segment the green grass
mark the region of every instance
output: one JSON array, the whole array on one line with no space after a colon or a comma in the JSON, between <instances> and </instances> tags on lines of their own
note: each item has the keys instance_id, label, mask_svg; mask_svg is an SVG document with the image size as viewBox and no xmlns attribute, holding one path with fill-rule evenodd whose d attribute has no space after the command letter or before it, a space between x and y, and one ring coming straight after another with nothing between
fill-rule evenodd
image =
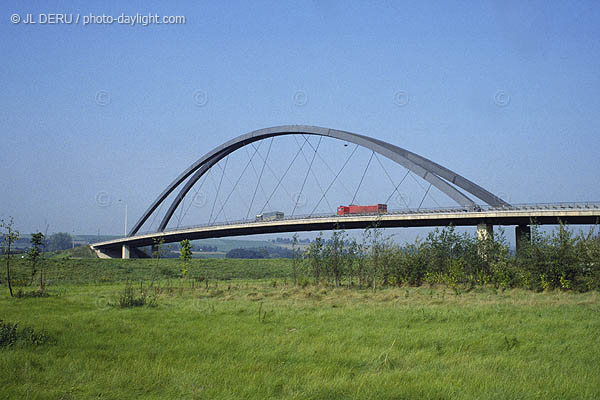
<instances>
[{"instance_id":1,"label":"green grass","mask_svg":"<svg viewBox=\"0 0 600 400\"><path fill-rule=\"evenodd\" d=\"M182 262L178 259L161 259L158 263L153 259L55 259L44 260L45 275L50 285L61 283L77 283L82 284L116 282L132 280L168 279L177 279L181 276ZM207 277L211 280L216 279L223 280L240 278L249 279L266 279L291 276L292 266L292 259L193 259L190 264L189 273L192 279ZM30 282L30 265L26 259L13 258L12 276L16 281Z\"/></svg>"},{"instance_id":2,"label":"green grass","mask_svg":"<svg viewBox=\"0 0 600 400\"><path fill-rule=\"evenodd\" d=\"M458 295L445 287L393 288L377 290L291 286L289 278L275 277L289 273L288 264L265 260L210 260L212 271L234 269L270 276L262 280L236 279L196 283L164 278L150 291L148 279L140 284L158 298L156 307L119 308L119 296L125 287L125 282L79 284L78 279L98 274L94 270L113 271L115 278L130 275L141 277L146 260L97 260L95 265L79 259L80 265L73 261L73 273L80 268L77 280L64 280L50 287L51 297L11 299L4 285L0 292L0 319L45 333L50 340L40 345L20 345L0 349L0 398L57 399L124 398L231 399L299 398L304 399L358 398L375 399L596 399L600 397L600 296L599 292L578 293L558 291L539 293L523 290L500 291L485 287ZM135 266L133 272L123 273L120 266ZM139 281L133 285L139 291Z\"/></svg>"}]
</instances>

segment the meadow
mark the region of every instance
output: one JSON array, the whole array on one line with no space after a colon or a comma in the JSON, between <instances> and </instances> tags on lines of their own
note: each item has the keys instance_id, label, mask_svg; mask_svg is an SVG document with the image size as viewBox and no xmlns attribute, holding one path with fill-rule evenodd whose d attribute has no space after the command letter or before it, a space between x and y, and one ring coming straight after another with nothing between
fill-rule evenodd
<instances>
[{"instance_id":1,"label":"meadow","mask_svg":"<svg viewBox=\"0 0 600 400\"><path fill-rule=\"evenodd\" d=\"M358 398L373 399L595 399L600 397L600 296L598 291L581 292L553 290L537 291L477 286L468 291L457 291L441 285L365 288L307 284L294 286L290 278L291 260L192 260L189 279L178 278L179 260L87 260L52 260L56 265L47 267L48 297L11 298L4 283L0 293L0 319L35 330L40 340L33 342L21 340L0 348L0 399L122 399L126 398L231 399L299 398L306 399ZM137 299L146 294L146 306L120 307L127 286ZM16 277L27 277L27 263L23 260L14 265ZM201 275L209 276L208 280L195 279Z\"/></svg>"}]
</instances>

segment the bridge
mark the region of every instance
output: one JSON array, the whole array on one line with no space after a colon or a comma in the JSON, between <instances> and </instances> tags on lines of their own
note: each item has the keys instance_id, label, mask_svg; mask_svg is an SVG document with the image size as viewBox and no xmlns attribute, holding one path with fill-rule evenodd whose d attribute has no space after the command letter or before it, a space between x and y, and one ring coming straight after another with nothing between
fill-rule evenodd
<instances>
[{"instance_id":1,"label":"bridge","mask_svg":"<svg viewBox=\"0 0 600 400\"><path fill-rule=\"evenodd\" d=\"M93 244L92 247L100 257L109 258L118 257L127 258L138 253L135 248L154 245L159 239L166 243L200 239L272 233L364 228L377 226L382 228L397 227L476 226L480 238L493 235L493 225L516 225L515 232L517 245L530 234L530 224L597 224L600 220L600 203L573 203L512 205L464 177L436 163L408 150L374 138L349 132L319 127L294 125L268 128L255 131L237 137L212 150L199 159L173 180L147 209L125 237ZM265 195L266 202L261 211L268 205L299 154L304 155L308 167L298 194L302 195L308 177L311 172L317 177L311 169L315 160L323 137L354 144L355 148L338 172L330 171L336 176L325 190L319 185L323 195L311 213L293 216L299 202L297 195L291 216L265 221L248 218L261 181L274 138L284 136L301 137L304 141L283 174L279 178L276 186L270 196ZM378 161L393 185L392 197L410 173L429 184L418 208L393 209L381 214L364 214L342 215L314 212L359 147L371 150L371 156L352 199L354 200L374 157ZM182 204L197 183L218 165L222 172L208 223L199 225L167 227L178 209L183 212ZM248 168L257 152L263 161L255 188L245 218L223 221L212 220L217 200L222 204L219 215ZM255 149L249 161L224 202L218 198L229 155L243 148ZM423 201L433 186L455 203L456 207L421 208ZM379 155L406 169L407 174L395 180L384 168ZM169 207L160 218L157 229L143 233L139 232L153 214L155 219L166 200L171 199ZM261 156L254 142L270 140L267 156ZM314 152L306 157L302 149L308 143ZM313 145L308 141L308 137L318 137L318 143ZM219 165L225 159L225 168Z\"/></svg>"}]
</instances>

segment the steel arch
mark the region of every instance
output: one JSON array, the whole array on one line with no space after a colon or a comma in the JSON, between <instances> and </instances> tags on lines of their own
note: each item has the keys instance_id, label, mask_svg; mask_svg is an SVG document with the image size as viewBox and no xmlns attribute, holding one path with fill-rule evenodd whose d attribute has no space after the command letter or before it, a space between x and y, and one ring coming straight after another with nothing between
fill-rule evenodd
<instances>
[{"instance_id":1,"label":"steel arch","mask_svg":"<svg viewBox=\"0 0 600 400\"><path fill-rule=\"evenodd\" d=\"M127 236L134 236L150 216L169 195L180 185L191 176L173 201L159 226L158 231L164 231L173 214L183 199L196 182L211 168L224 157L238 149L257 141L273 137L287 135L315 135L329 137L356 144L369 149L401 165L430 183L462 206L471 209L476 208L476 203L455 187L461 188L490 206L510 206L505 201L464 177L434 162L407 150L383 141L366 136L344 131L315 126L293 125L287 125L261 129L241 135L215 148L199 159L178 176L155 200L131 229Z\"/></svg>"}]
</instances>

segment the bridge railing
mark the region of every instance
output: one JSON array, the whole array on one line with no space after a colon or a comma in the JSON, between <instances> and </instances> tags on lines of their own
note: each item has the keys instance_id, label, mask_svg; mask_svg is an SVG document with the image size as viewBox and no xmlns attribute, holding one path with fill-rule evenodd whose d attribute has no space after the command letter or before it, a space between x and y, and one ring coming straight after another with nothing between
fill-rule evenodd
<instances>
[{"instance_id":1,"label":"bridge railing","mask_svg":"<svg viewBox=\"0 0 600 400\"><path fill-rule=\"evenodd\" d=\"M474 209L452 207L422 208L412 209L408 208L400 209L390 209L385 215L435 214L469 212L509 211L562 210L573 210L600 209L600 202L585 202L579 203L565 202L559 203L532 203L514 204L510 206L498 206L480 205ZM217 222L168 228L163 232L169 232L181 230L204 228L215 226L223 226L245 224L260 222L253 219L241 219L222 222ZM351 214L340 216L333 213L320 213L318 214L309 214L288 216L272 221L283 221L309 219L316 219L338 217L343 218L350 217L373 216L373 213ZM156 231L146 231L144 232L139 232L136 236L156 233Z\"/></svg>"}]
</instances>

